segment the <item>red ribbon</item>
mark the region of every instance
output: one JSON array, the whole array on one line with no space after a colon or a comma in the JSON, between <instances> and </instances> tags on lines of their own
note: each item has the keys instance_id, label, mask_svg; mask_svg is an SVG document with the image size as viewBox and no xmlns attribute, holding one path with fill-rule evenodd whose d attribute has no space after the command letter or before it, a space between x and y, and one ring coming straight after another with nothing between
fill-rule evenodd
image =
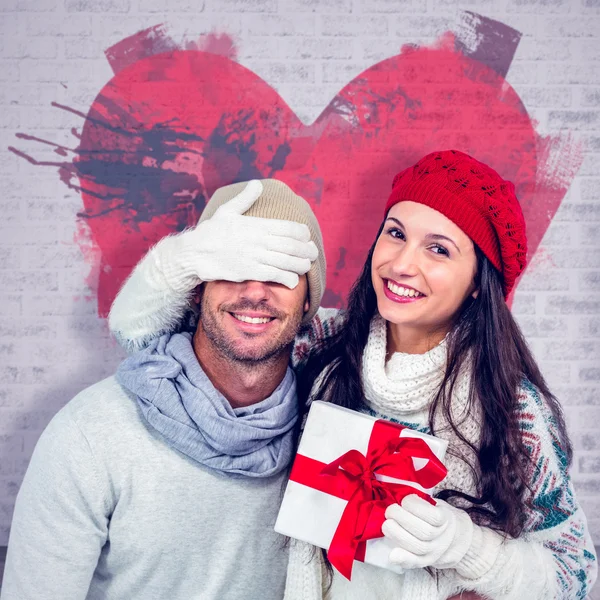
<instances>
[{"instance_id":1,"label":"red ribbon","mask_svg":"<svg viewBox=\"0 0 600 600\"><path fill-rule=\"evenodd\" d=\"M299 454L296 458L290 476L291 480L348 501L328 550L328 557L331 563L344 576L350 580L354 560L364 561L367 540L382 537L381 527L385 519L385 510L392 503L400 503L405 496L415 494L435 505L435 502L429 495L406 484L378 481L376 474L418 483L424 488L432 488L443 480L448 471L422 438L399 437L401 431L405 427L382 420L374 422L366 456L355 450L350 450L331 463L326 464ZM413 458L427 459L428 463L422 469L414 470Z\"/></svg>"}]
</instances>

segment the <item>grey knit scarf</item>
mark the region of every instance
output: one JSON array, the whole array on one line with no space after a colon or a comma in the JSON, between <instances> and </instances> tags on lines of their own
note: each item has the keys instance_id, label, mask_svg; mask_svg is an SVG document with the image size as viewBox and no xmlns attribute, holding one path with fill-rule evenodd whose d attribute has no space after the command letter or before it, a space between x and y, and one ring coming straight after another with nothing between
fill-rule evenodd
<instances>
[{"instance_id":1,"label":"grey knit scarf","mask_svg":"<svg viewBox=\"0 0 600 600\"><path fill-rule=\"evenodd\" d=\"M149 425L161 434L169 445L207 467L229 474L236 474L252 477L270 477L289 467L294 451L293 429L298 417L295 374L289 367L283 380L270 397L254 405L233 409L225 397L216 390L198 362L191 343L192 333L164 334L155 340L146 348L131 355L121 363L116 375L118 382L136 396L142 412Z\"/></svg>"}]
</instances>

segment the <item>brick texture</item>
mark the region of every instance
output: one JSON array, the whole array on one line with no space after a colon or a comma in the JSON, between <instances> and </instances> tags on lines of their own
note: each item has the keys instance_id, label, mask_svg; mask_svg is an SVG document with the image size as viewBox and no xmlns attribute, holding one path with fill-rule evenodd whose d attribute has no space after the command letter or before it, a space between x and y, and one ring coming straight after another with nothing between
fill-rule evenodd
<instances>
[{"instance_id":1,"label":"brick texture","mask_svg":"<svg viewBox=\"0 0 600 600\"><path fill-rule=\"evenodd\" d=\"M522 279L514 299L513 310L566 412L576 449L573 474L600 544L600 428L591 425L600 422L600 111L600 3L596 0L428 0L177 0L171 3L154 0L4 0L0 9L0 147L2 190L0 207L0 546L6 543L14 498L36 439L51 416L79 390L113 371L123 355L96 314L93 277L74 239L76 213L82 208L80 196L60 182L55 169L35 167L6 151L15 144L48 160L58 160L52 149L16 141L14 134L22 131L67 144L71 129L81 128L81 117L49 106L54 101L86 109L112 73L103 51L123 38L149 26L164 23L178 40L212 32L229 33L237 46L239 60L278 90L302 120L312 123L338 90L374 62L396 55L403 44L433 41L441 33L455 29L462 10L475 11L519 29L523 36L507 77L542 132L569 131L581 148L583 165L533 261Z\"/></svg>"}]
</instances>

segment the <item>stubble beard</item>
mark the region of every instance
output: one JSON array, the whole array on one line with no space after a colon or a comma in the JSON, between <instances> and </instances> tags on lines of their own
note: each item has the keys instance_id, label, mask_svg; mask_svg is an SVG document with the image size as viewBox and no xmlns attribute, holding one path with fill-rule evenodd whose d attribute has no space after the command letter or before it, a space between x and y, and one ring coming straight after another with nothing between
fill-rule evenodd
<instances>
[{"instance_id":1,"label":"stubble beard","mask_svg":"<svg viewBox=\"0 0 600 600\"><path fill-rule=\"evenodd\" d=\"M279 331L276 339L268 338L255 345L236 345L236 340L231 338L220 324L215 310L211 310L203 300L201 306L200 325L206 337L219 353L230 362L250 366L278 361L284 355L289 353L302 321L303 313L301 309L290 317L285 328ZM276 312L271 309L266 311L264 305L255 305L245 302L222 307L223 312L234 312L244 310L262 310L280 319L286 316L282 313ZM241 333L242 337L250 341L255 335Z\"/></svg>"}]
</instances>

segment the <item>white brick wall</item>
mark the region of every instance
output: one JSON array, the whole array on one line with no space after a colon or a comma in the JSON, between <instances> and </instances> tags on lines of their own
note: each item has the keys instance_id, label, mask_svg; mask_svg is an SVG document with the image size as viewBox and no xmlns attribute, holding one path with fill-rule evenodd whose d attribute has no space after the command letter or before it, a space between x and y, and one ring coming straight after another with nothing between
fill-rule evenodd
<instances>
[{"instance_id":1,"label":"white brick wall","mask_svg":"<svg viewBox=\"0 0 600 600\"><path fill-rule=\"evenodd\" d=\"M0 174L2 181L0 217L0 545L6 543L15 495L37 437L53 414L80 389L112 372L123 354L108 337L105 324L95 316L93 292L85 281L91 272L74 241L76 212L81 209L80 197L60 182L55 169L34 166L7 151L9 144L30 152L40 160L61 160L50 147L14 138L19 131L72 146L71 127L81 127L81 118L49 106L54 101L84 110L112 74L102 50L146 27L164 22L175 41L214 31L234 36L240 61L272 85L306 123L315 119L338 89L372 63L398 53L403 43L432 42L441 32L454 28L462 10L471 10L510 25L524 34L506 80L517 90L542 134L569 129L582 146L584 163L517 292L514 309L545 372L563 403L577 450L573 472L596 542L600 543L600 231L600 1L594 0L250 0L1 0L0 7Z\"/></svg>"}]
</instances>

